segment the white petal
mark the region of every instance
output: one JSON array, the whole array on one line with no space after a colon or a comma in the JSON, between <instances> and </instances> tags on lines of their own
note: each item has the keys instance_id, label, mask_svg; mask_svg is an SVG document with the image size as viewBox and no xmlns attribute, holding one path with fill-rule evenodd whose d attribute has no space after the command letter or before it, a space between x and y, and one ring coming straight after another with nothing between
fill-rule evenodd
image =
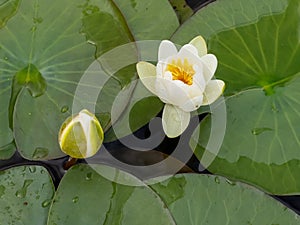
<instances>
[{"instance_id":1,"label":"white petal","mask_svg":"<svg viewBox=\"0 0 300 225\"><path fill-rule=\"evenodd\" d=\"M225 83L221 80L212 80L210 81L209 81L206 87L204 94L203 94L204 96L202 105L207 105L211 104L220 97L220 96L223 92L225 87Z\"/></svg>"},{"instance_id":2,"label":"white petal","mask_svg":"<svg viewBox=\"0 0 300 225\"><path fill-rule=\"evenodd\" d=\"M158 77L162 77L164 68L163 64L166 64L162 62L158 62L156 66L156 76Z\"/></svg>"},{"instance_id":3,"label":"white petal","mask_svg":"<svg viewBox=\"0 0 300 225\"><path fill-rule=\"evenodd\" d=\"M178 81L169 80L161 78L157 78L155 86L157 95L164 103L172 104L173 105L178 106L183 104L189 100L189 96L187 91L185 90L184 85L181 81ZM178 85L178 82L182 83Z\"/></svg>"},{"instance_id":4,"label":"white petal","mask_svg":"<svg viewBox=\"0 0 300 225\"><path fill-rule=\"evenodd\" d=\"M159 61L157 64L156 69L157 78L163 78L167 79L172 80L172 73L168 71L166 71L166 68L168 64L167 63L163 61Z\"/></svg>"},{"instance_id":5,"label":"white petal","mask_svg":"<svg viewBox=\"0 0 300 225\"><path fill-rule=\"evenodd\" d=\"M176 46L170 41L166 40L163 40L160 45L159 47L158 54L158 61L164 60L169 57L173 55L176 55L178 51L177 50Z\"/></svg>"},{"instance_id":6,"label":"white petal","mask_svg":"<svg viewBox=\"0 0 300 225\"><path fill-rule=\"evenodd\" d=\"M189 44L193 45L194 46L195 46L198 51L199 58L200 57L201 57L207 54L207 46L205 41L202 36L199 36L195 37L195 38L191 40Z\"/></svg>"},{"instance_id":7,"label":"white petal","mask_svg":"<svg viewBox=\"0 0 300 225\"><path fill-rule=\"evenodd\" d=\"M190 44L188 44L184 45L181 49L180 48L179 55L183 52L181 51L187 51L197 56L198 55L198 51L195 46L194 46Z\"/></svg>"},{"instance_id":8,"label":"white petal","mask_svg":"<svg viewBox=\"0 0 300 225\"><path fill-rule=\"evenodd\" d=\"M212 54L208 54L202 57L201 58L201 59L204 65L204 72L205 78L207 82L212 78L217 68L218 61L217 60L216 56ZM208 72L207 70L208 68Z\"/></svg>"},{"instance_id":9,"label":"white petal","mask_svg":"<svg viewBox=\"0 0 300 225\"><path fill-rule=\"evenodd\" d=\"M163 129L166 135L170 138L174 138L182 134L187 127L189 123L190 119L190 113L183 111L177 107L169 104L166 104L163 111L162 118Z\"/></svg>"},{"instance_id":10,"label":"white petal","mask_svg":"<svg viewBox=\"0 0 300 225\"><path fill-rule=\"evenodd\" d=\"M137 72L140 79L146 88L156 95L155 80L156 82L156 68L153 64L146 62L140 61L142 62L138 62L136 66Z\"/></svg>"},{"instance_id":11,"label":"white petal","mask_svg":"<svg viewBox=\"0 0 300 225\"><path fill-rule=\"evenodd\" d=\"M203 93L205 89L205 87L203 90L199 88L199 86L195 84L194 84L190 86L189 85L187 89L184 90L188 92L188 95L190 99L203 95Z\"/></svg>"},{"instance_id":12,"label":"white petal","mask_svg":"<svg viewBox=\"0 0 300 225\"><path fill-rule=\"evenodd\" d=\"M196 61L200 60L198 56L198 52L196 48L193 45L187 44L183 46L178 53L177 56L183 59L186 58L193 61L198 60Z\"/></svg>"},{"instance_id":13,"label":"white petal","mask_svg":"<svg viewBox=\"0 0 300 225\"><path fill-rule=\"evenodd\" d=\"M197 85L202 92L204 91L205 87L207 82L203 74L203 69L204 69L202 65L202 63L198 63L198 64L193 66L193 67L195 71L195 73L193 77L193 86L196 85Z\"/></svg>"},{"instance_id":14,"label":"white petal","mask_svg":"<svg viewBox=\"0 0 300 225\"><path fill-rule=\"evenodd\" d=\"M178 107L181 109L186 112L191 112L198 109L202 104L203 99L203 95L202 95L195 97L191 99L184 104Z\"/></svg>"}]
</instances>

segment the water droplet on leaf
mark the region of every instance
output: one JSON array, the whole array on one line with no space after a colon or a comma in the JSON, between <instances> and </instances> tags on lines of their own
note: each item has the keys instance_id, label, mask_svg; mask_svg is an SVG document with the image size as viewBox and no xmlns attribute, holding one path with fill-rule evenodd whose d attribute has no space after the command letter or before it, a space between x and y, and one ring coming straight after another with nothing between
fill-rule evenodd
<instances>
[{"instance_id":1,"label":"water droplet on leaf","mask_svg":"<svg viewBox=\"0 0 300 225\"><path fill-rule=\"evenodd\" d=\"M92 45L96 45L96 43L90 40L87 40L87 43Z\"/></svg>"},{"instance_id":2,"label":"water droplet on leaf","mask_svg":"<svg viewBox=\"0 0 300 225\"><path fill-rule=\"evenodd\" d=\"M66 113L69 109L69 107L67 106L63 106L61 109L62 114L63 113Z\"/></svg>"},{"instance_id":3,"label":"water droplet on leaf","mask_svg":"<svg viewBox=\"0 0 300 225\"><path fill-rule=\"evenodd\" d=\"M251 131L252 134L255 135L259 135L263 133L264 132L268 131L272 131L273 129L265 127L261 127L263 128L253 128Z\"/></svg>"},{"instance_id":4,"label":"water droplet on leaf","mask_svg":"<svg viewBox=\"0 0 300 225\"><path fill-rule=\"evenodd\" d=\"M220 182L220 181L219 177L215 177L215 181L218 185Z\"/></svg>"},{"instance_id":5,"label":"water droplet on leaf","mask_svg":"<svg viewBox=\"0 0 300 225\"><path fill-rule=\"evenodd\" d=\"M48 206L49 206L52 201L51 199L48 199L42 202L42 207L44 208Z\"/></svg>"},{"instance_id":6,"label":"water droplet on leaf","mask_svg":"<svg viewBox=\"0 0 300 225\"><path fill-rule=\"evenodd\" d=\"M72 201L73 203L77 203L79 199L79 197L77 196L73 198Z\"/></svg>"},{"instance_id":7,"label":"water droplet on leaf","mask_svg":"<svg viewBox=\"0 0 300 225\"><path fill-rule=\"evenodd\" d=\"M33 154L33 159L40 159L44 158L48 155L49 151L49 150L45 148L41 148L39 147L37 148L36 148Z\"/></svg>"},{"instance_id":8,"label":"water droplet on leaf","mask_svg":"<svg viewBox=\"0 0 300 225\"><path fill-rule=\"evenodd\" d=\"M92 178L92 173L90 172L91 173L87 173L86 176L86 180L91 180Z\"/></svg>"},{"instance_id":9,"label":"water droplet on leaf","mask_svg":"<svg viewBox=\"0 0 300 225\"><path fill-rule=\"evenodd\" d=\"M231 185L234 186L236 185L236 183L230 180L226 179L226 182Z\"/></svg>"},{"instance_id":10,"label":"water droplet on leaf","mask_svg":"<svg viewBox=\"0 0 300 225\"><path fill-rule=\"evenodd\" d=\"M23 184L23 187L15 193L16 196L20 198L24 198L25 197L27 193L27 190L28 186L34 181L31 179L26 179Z\"/></svg>"},{"instance_id":11,"label":"water droplet on leaf","mask_svg":"<svg viewBox=\"0 0 300 225\"><path fill-rule=\"evenodd\" d=\"M29 170L31 173L35 173L36 171L36 167L35 166L31 166L30 165Z\"/></svg>"}]
</instances>

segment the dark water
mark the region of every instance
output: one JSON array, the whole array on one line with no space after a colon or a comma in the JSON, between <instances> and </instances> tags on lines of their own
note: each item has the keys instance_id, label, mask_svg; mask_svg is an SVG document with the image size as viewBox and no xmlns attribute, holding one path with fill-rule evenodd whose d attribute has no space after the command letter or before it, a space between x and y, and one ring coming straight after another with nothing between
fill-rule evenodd
<instances>
[{"instance_id":1,"label":"dark water","mask_svg":"<svg viewBox=\"0 0 300 225\"><path fill-rule=\"evenodd\" d=\"M195 11L196 11L201 8L210 3L215 1L217 0L186 0L187 4Z\"/></svg>"}]
</instances>

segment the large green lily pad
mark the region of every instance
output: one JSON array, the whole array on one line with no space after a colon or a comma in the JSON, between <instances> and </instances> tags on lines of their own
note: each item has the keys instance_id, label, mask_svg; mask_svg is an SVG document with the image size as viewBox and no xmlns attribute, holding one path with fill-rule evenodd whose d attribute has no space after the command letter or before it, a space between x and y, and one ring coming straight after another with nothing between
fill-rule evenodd
<instances>
[{"instance_id":1,"label":"large green lily pad","mask_svg":"<svg viewBox=\"0 0 300 225\"><path fill-rule=\"evenodd\" d=\"M14 142L24 158L38 160L43 160L57 158L64 155L59 149L57 137L60 126L66 118L84 108L95 112L104 128L108 129L111 124L110 117L111 108L117 93L129 87L132 80L136 78L135 69L132 64L138 62L136 46L123 53L126 57L130 55L131 62L118 70L114 70L119 61L109 55L110 50L133 41L149 38L162 39L169 37L179 25L176 15L168 1L139 1L135 3L131 1L86 0L67 0L62 2L57 0L49 2L35 0L25 1L10 0L0 4L1 17L0 36L0 84L1 90L0 95L1 103L0 158L8 158L15 152ZM159 10L165 12L157 19L157 23L151 23L152 14ZM132 92L128 92L124 99L119 115L124 109ZM94 60L105 53L109 54L96 61ZM149 115L145 115L144 123L148 122ZM89 78L81 80L83 75ZM100 96L93 96L100 92ZM104 100L107 104L102 104Z\"/></svg>"},{"instance_id":2,"label":"large green lily pad","mask_svg":"<svg viewBox=\"0 0 300 225\"><path fill-rule=\"evenodd\" d=\"M80 164L73 167L67 172L59 186L49 213L48 224L128 224L140 224L155 225L176 224L180 225L191 224L230 224L234 225L247 224L259 225L263 224L294 225L299 224L300 218L292 211L271 197L249 186L239 183L234 183L224 178L211 175L189 174L181 174L170 177L160 177L149 180L150 187L131 175L111 167L100 165L90 165Z\"/></svg>"},{"instance_id":3,"label":"large green lily pad","mask_svg":"<svg viewBox=\"0 0 300 225\"><path fill-rule=\"evenodd\" d=\"M40 166L20 166L5 170L0 172L0 225L26 225L39 224L41 225L46 224L50 205L54 194L54 187L51 178L46 169Z\"/></svg>"},{"instance_id":4,"label":"large green lily pad","mask_svg":"<svg viewBox=\"0 0 300 225\"><path fill-rule=\"evenodd\" d=\"M299 1L293 0L235 1L221 0L204 8L183 25L173 37L174 41L186 41L199 34L203 35L208 42L209 51L215 54L219 61L216 77L225 81L226 85L225 95L226 99L227 115L220 115L223 119L228 121L223 144L220 149L206 149L209 138L215 138L217 134L210 134L212 120L208 118L201 124L199 136L195 133L191 141L193 144L197 143L196 154L200 160L204 151L216 159L208 168L211 172L225 175L232 178L242 180L255 185L271 193L278 194L300 193L299 172L300 155L299 128L298 124L300 120L299 90L300 85L298 77L300 70L299 59L300 55L299 44Z\"/></svg>"},{"instance_id":5,"label":"large green lily pad","mask_svg":"<svg viewBox=\"0 0 300 225\"><path fill-rule=\"evenodd\" d=\"M88 165L80 164L71 168L64 177L59 186L49 213L48 225L66 225L70 224L74 225L91 224L123 224L134 225L147 224L151 225L164 224L175 224L167 209L164 204L151 189L135 178L126 173L107 166L99 165ZM143 186L129 186L120 184L113 182L115 180ZM111 181L101 176L103 175L113 180Z\"/></svg>"},{"instance_id":6,"label":"large green lily pad","mask_svg":"<svg viewBox=\"0 0 300 225\"><path fill-rule=\"evenodd\" d=\"M262 192L256 190L249 186L239 183L234 183L221 177L209 175L189 174L177 175L169 179L157 184L151 186L166 204L172 215L177 225L195 224L194 225L202 224L209 225L222 225L226 224L235 225L247 224L256 225L284 225L288 224L292 225L296 225L300 223L300 217L277 201L268 196Z\"/></svg>"}]
</instances>

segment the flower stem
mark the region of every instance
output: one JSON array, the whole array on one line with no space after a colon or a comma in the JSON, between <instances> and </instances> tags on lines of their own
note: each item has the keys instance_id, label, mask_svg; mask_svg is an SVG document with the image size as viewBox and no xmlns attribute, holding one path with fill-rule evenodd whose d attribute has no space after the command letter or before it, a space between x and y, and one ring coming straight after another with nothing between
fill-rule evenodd
<instances>
[{"instance_id":1,"label":"flower stem","mask_svg":"<svg viewBox=\"0 0 300 225\"><path fill-rule=\"evenodd\" d=\"M68 161L64 164L64 169L67 170L73 166L74 165L75 165L78 159L76 158L69 157Z\"/></svg>"}]
</instances>

